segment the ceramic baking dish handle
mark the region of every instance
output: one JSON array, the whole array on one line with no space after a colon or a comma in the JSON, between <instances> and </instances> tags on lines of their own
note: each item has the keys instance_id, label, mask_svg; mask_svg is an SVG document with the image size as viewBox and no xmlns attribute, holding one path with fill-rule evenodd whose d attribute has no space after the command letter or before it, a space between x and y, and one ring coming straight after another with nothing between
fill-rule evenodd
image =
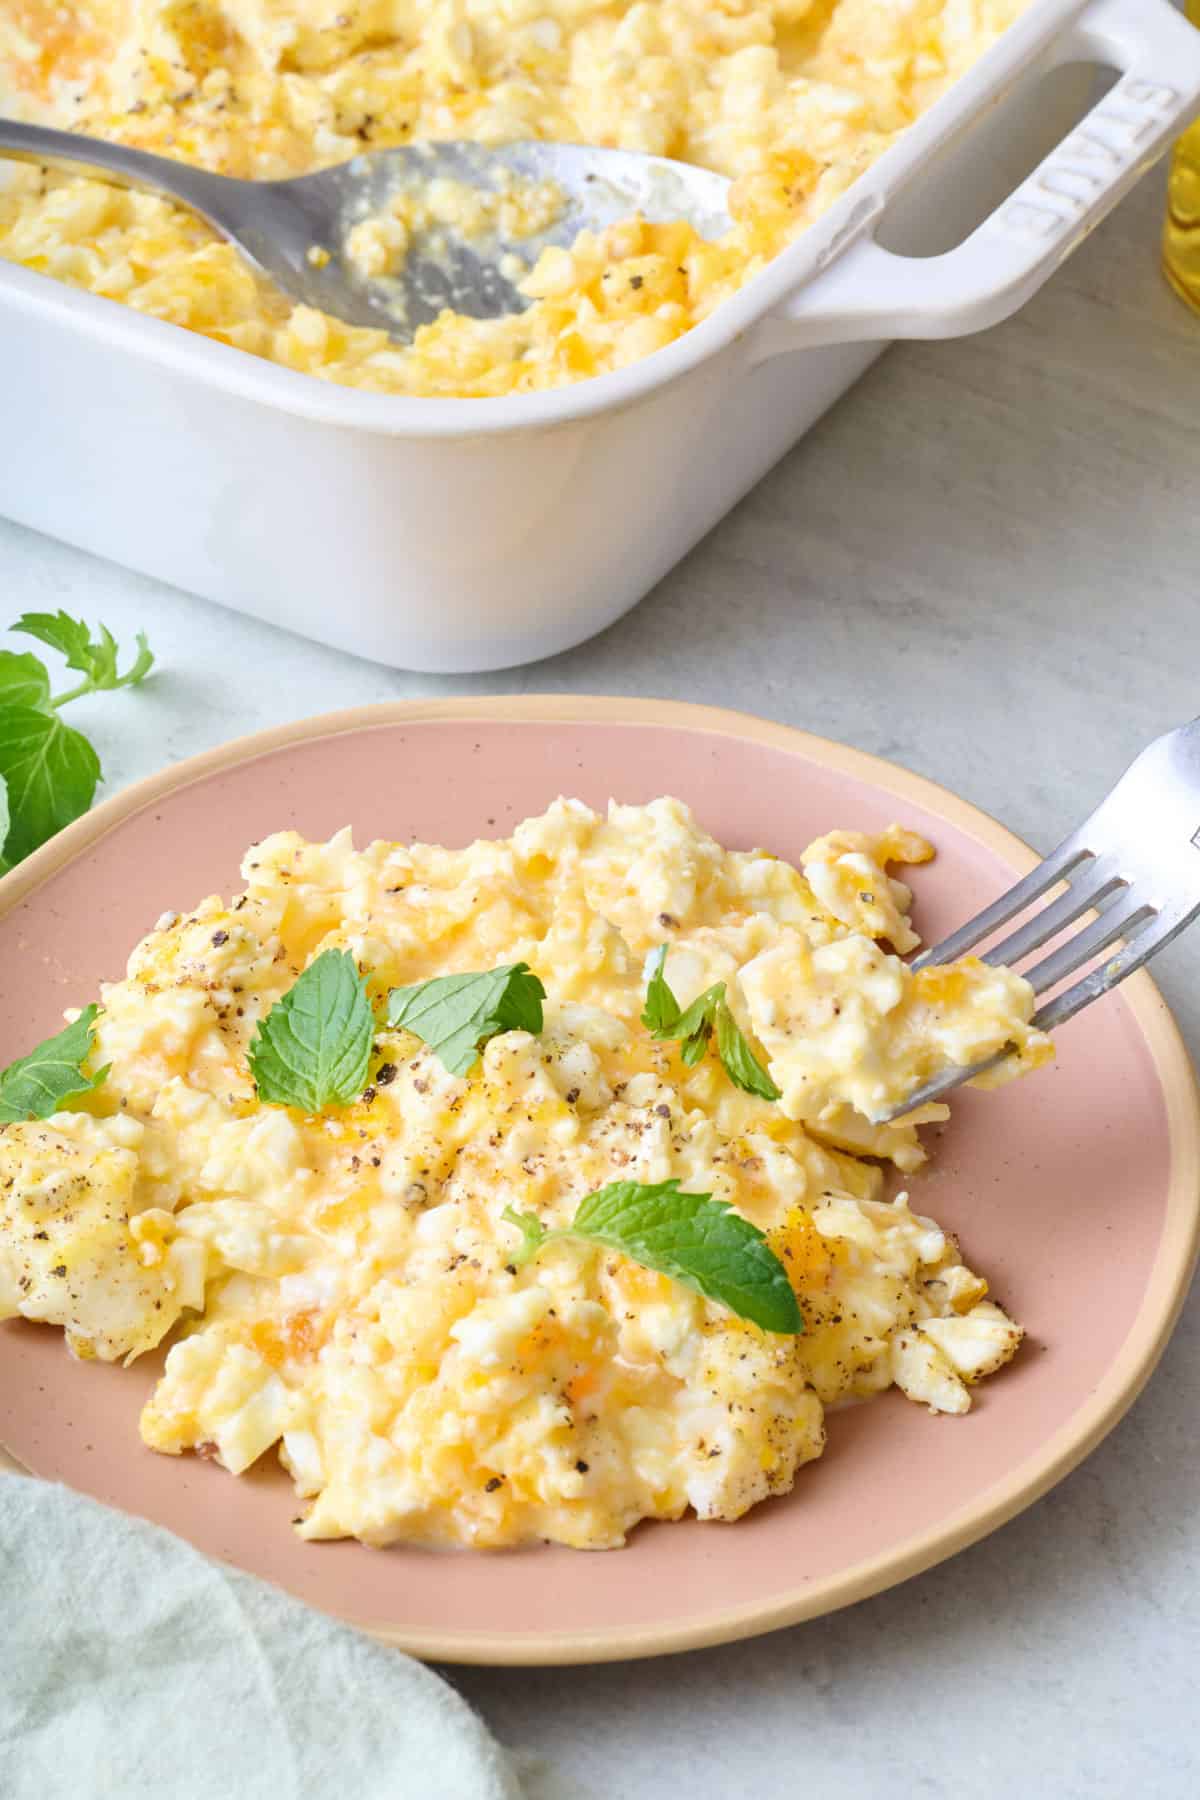
<instances>
[{"instance_id":1,"label":"ceramic baking dish handle","mask_svg":"<svg viewBox=\"0 0 1200 1800\"><path fill-rule=\"evenodd\" d=\"M872 235L886 215L886 200L868 191L851 211L847 229L829 251L826 266L764 321L753 347L754 361L788 350L855 340L952 337L992 326L1018 309L1126 192L1200 106L1200 35L1164 0L1094 0L1053 44L1049 64L1043 56L1038 69L1073 62L1096 62L1121 70L1120 80L1022 184L957 247L941 255L919 258L889 253Z\"/></svg>"}]
</instances>

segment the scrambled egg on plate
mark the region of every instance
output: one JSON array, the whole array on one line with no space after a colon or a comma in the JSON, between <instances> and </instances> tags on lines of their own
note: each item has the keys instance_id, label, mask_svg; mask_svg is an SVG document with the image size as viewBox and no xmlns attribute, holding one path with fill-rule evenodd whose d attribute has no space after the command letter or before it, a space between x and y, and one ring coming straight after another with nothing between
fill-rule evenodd
<instances>
[{"instance_id":1,"label":"scrambled egg on plate","mask_svg":"<svg viewBox=\"0 0 1200 1800\"><path fill-rule=\"evenodd\" d=\"M491 396L554 387L623 366L668 344L702 319L836 199L1020 14L1028 0L136 0L97 0L67 9L56 0L16 0L0 9L0 108L244 177L278 178L347 160L363 150L421 141L549 139L645 151L702 165L732 178L732 230L718 243L702 241L688 224L629 220L541 255L523 285L533 304L521 315L483 321L446 311L403 349L378 330L351 327L275 292L197 218L165 200L83 179L13 167L0 180L0 256L290 367L355 387L407 395ZM355 249L368 273L403 245L401 219L370 228Z\"/></svg>"},{"instance_id":2,"label":"scrambled egg on plate","mask_svg":"<svg viewBox=\"0 0 1200 1800\"><path fill-rule=\"evenodd\" d=\"M1012 1357L1022 1336L937 1223L882 1195L882 1162L913 1171L923 1160L915 1122L868 1122L936 1069L1013 1046L1012 1072L1047 1058L1027 982L973 960L915 975L891 952L914 946L907 891L886 865L926 860L930 846L896 827L876 839L840 831L810 846L800 871L764 852L725 852L677 800L594 811L564 799L502 840L459 849L273 835L247 853L244 895L163 918L132 954L126 979L104 987L91 1065L111 1067L100 1086L49 1119L0 1126L0 1313L60 1324L78 1357L136 1357L172 1334L164 1370L141 1420L143 1440L158 1451L210 1453L235 1475L276 1446L303 1502L302 1536L486 1547L544 1539L586 1549L618 1545L641 1518L737 1519L823 1451L825 1408L896 1386L935 1411L965 1413L971 1384ZM362 1097L315 1115L259 1100L246 1055L257 1024L321 952L350 951L376 1008L391 987L526 960L547 988L542 1031L497 1034L464 1076L408 1031L379 1029ZM765 1233L799 1298L804 1331L778 1336L618 1252L564 1238L519 1267L520 1231L502 1216L508 1206L563 1226L584 1196L611 1182L670 1180L726 1202ZM668 977L681 1005L722 981L736 1023L767 1060L779 1101L741 1090L715 1055L691 1065L641 1024L648 966L666 944Z\"/></svg>"}]
</instances>

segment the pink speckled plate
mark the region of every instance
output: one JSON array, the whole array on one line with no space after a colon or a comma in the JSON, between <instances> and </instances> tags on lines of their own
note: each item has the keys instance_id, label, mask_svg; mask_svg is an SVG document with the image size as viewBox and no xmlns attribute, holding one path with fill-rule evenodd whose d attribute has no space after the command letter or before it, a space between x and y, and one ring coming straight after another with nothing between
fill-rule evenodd
<instances>
[{"instance_id":1,"label":"pink speckled plate","mask_svg":"<svg viewBox=\"0 0 1200 1800\"><path fill-rule=\"evenodd\" d=\"M964 1094L929 1170L914 1183L914 1204L951 1227L1030 1335L1016 1364L981 1389L966 1419L936 1418L894 1395L832 1417L827 1456L801 1473L795 1491L734 1525L646 1525L622 1552L431 1553L303 1543L290 1532L291 1488L272 1460L239 1481L203 1460L160 1457L140 1446L136 1415L158 1372L155 1357L126 1370L70 1361L57 1331L13 1322L0 1328L0 1438L20 1465L166 1525L205 1550L425 1657L493 1663L570 1662L645 1655L715 1643L800 1620L864 1597L947 1557L1027 1506L1084 1457L1132 1402L1166 1343L1194 1262L1200 1213L1200 1133L1193 1071L1173 1023L1150 980L1142 974L1062 1031L1057 1066L995 1094ZM936 840L938 861L915 875L920 925L931 940L974 911L1032 863L1032 853L995 823L939 788L885 763L814 737L728 712L655 702L521 698L402 703L329 716L242 740L153 777L104 804L0 882L0 1067L58 1026L64 1005L86 1001L160 912L235 886L243 846L284 825L321 838L349 821L357 836L462 841L502 833L564 791L594 804L679 794L723 843L796 856L813 835L836 825L880 828L896 817Z\"/></svg>"}]
</instances>

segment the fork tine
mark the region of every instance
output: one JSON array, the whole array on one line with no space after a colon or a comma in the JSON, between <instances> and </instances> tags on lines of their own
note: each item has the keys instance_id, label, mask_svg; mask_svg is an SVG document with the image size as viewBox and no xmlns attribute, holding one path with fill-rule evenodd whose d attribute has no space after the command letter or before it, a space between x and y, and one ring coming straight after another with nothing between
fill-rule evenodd
<instances>
[{"instance_id":1,"label":"fork tine","mask_svg":"<svg viewBox=\"0 0 1200 1800\"><path fill-rule=\"evenodd\" d=\"M1087 970L1073 985L1053 994L1033 1015L1032 1025L1049 1033L1140 968L1200 915L1200 887L1195 852L1200 849L1200 718L1148 744L1086 822L1029 875L963 927L914 961L913 968L944 963L964 954L1044 896L1056 882L1067 879L1068 889L985 954L987 964L1014 964L1062 932L1092 906L1100 913L1037 963L1026 975L1039 998L1082 969ZM1004 1052L974 1066L949 1068L889 1109L872 1117L877 1125L899 1120L1002 1062ZM1176 897L1156 905L1138 896L1146 893ZM1071 877L1088 858L1092 866Z\"/></svg>"},{"instance_id":2,"label":"fork tine","mask_svg":"<svg viewBox=\"0 0 1200 1800\"><path fill-rule=\"evenodd\" d=\"M993 1067L1002 1061L1005 1053L1001 1052L977 1064L966 1067L957 1065L947 1069L904 1098L902 1102L883 1112L871 1115L871 1124L886 1124L901 1119L921 1106L939 1100L963 1083Z\"/></svg>"},{"instance_id":3,"label":"fork tine","mask_svg":"<svg viewBox=\"0 0 1200 1800\"><path fill-rule=\"evenodd\" d=\"M1111 908L1032 971L1029 978L1044 989L1120 935L1129 934L1125 945L1112 957L1035 1012L1031 1023L1039 1030L1051 1032L1095 999L1100 997L1140 967L1200 915L1200 900L1160 913L1142 902L1131 911ZM883 1124L899 1120L919 1107L943 1098L959 1085L999 1065L1006 1053L1002 1052L972 1066L948 1068L888 1111L873 1116L872 1123ZM1042 970L1073 953L1077 960L1047 980L1042 979ZM1090 948L1079 949L1090 938Z\"/></svg>"},{"instance_id":4,"label":"fork tine","mask_svg":"<svg viewBox=\"0 0 1200 1800\"><path fill-rule=\"evenodd\" d=\"M1090 854L1079 831L1066 839L1039 865L998 899L938 944L924 951L911 965L915 969L951 961L967 953L984 938L1007 923L1085 861Z\"/></svg>"},{"instance_id":5,"label":"fork tine","mask_svg":"<svg viewBox=\"0 0 1200 1800\"><path fill-rule=\"evenodd\" d=\"M1051 1031L1067 1021L1090 1002L1106 993L1139 968L1160 949L1170 942L1200 914L1200 900L1187 906L1160 913L1152 924L1133 935L1115 955L1091 971L1070 988L1054 997L1035 1013L1033 1023L1040 1030Z\"/></svg>"},{"instance_id":6,"label":"fork tine","mask_svg":"<svg viewBox=\"0 0 1200 1800\"><path fill-rule=\"evenodd\" d=\"M1128 939L1133 931L1155 915L1155 908L1145 903L1130 905L1127 898L1124 905L1119 900L1094 921L1075 934L1033 968L1024 972L1035 993L1039 995L1053 988L1119 938Z\"/></svg>"},{"instance_id":7,"label":"fork tine","mask_svg":"<svg viewBox=\"0 0 1200 1800\"><path fill-rule=\"evenodd\" d=\"M1039 1008L1032 1020L1038 1031L1052 1031L1139 968L1200 915L1200 901L1162 913L1143 903L1128 912L1113 906L1028 972L1035 989L1043 991L1120 936L1128 933L1128 940L1116 954ZM1005 1061L1006 1050L965 1068L945 1069L889 1111L874 1115L873 1125L888 1125L934 1100L940 1100L953 1089ZM1071 956L1075 959L1046 980L1042 971Z\"/></svg>"},{"instance_id":8,"label":"fork tine","mask_svg":"<svg viewBox=\"0 0 1200 1800\"><path fill-rule=\"evenodd\" d=\"M1098 861L1088 866L1068 887L1066 891L1000 943L984 952L983 960L991 965L1012 966L1053 938L1083 914L1125 885L1111 867L1103 868Z\"/></svg>"}]
</instances>

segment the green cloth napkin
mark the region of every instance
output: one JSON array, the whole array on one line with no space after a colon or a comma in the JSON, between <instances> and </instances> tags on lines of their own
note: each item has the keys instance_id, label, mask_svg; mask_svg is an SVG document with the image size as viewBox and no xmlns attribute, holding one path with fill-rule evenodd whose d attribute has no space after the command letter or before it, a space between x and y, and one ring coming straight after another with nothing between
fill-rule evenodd
<instances>
[{"instance_id":1,"label":"green cloth napkin","mask_svg":"<svg viewBox=\"0 0 1200 1800\"><path fill-rule=\"evenodd\" d=\"M5 1632L0 1682L0 1794L11 1800L310 1800L520 1800L520 1788L504 1754L468 1706L438 1677L411 1659L319 1614L264 1583L216 1564L165 1531L52 1484L0 1473L0 1608Z\"/></svg>"}]
</instances>

